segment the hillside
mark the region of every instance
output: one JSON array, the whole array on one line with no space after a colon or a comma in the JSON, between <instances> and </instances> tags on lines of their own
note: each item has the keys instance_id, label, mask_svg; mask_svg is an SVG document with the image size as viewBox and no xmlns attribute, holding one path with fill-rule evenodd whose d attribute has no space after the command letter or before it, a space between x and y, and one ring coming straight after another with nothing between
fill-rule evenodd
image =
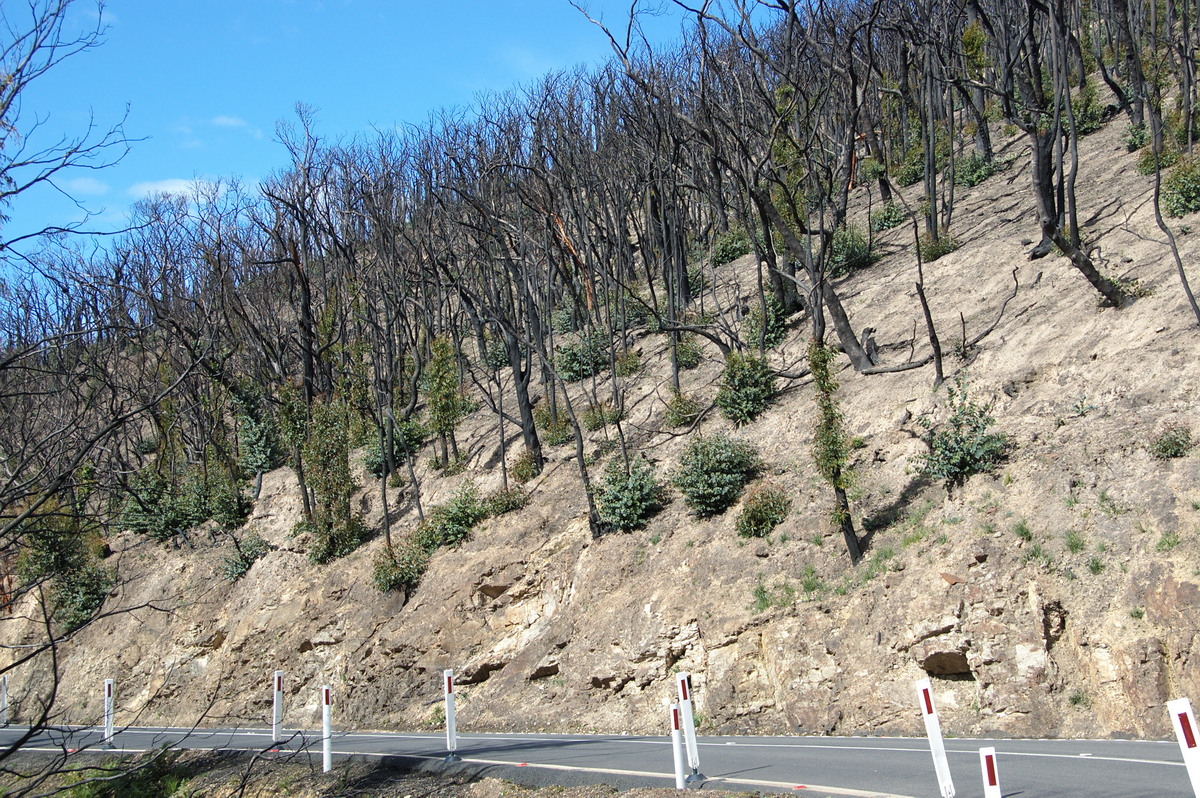
<instances>
[{"instance_id":1,"label":"hillside","mask_svg":"<svg viewBox=\"0 0 1200 798\"><path fill-rule=\"evenodd\" d=\"M319 684L334 685L338 728L429 729L440 724L441 669L461 674L460 729L658 733L675 670L694 673L699 722L708 733L918 734L912 681L932 674L946 731L959 735L1164 737L1170 730L1162 704L1177 695L1200 695L1200 625L1195 610L1200 574L1200 458L1155 459L1148 446L1170 423L1195 424L1200 372L1195 353L1199 335L1149 207L1154 179L1137 174L1117 122L1084 139L1078 205L1108 273L1138 281L1147 293L1123 310L1100 307L1095 292L1063 258L1026 259L1036 226L1021 140L1010 140L1000 154L1019 155L1009 169L960 194L952 232L961 248L924 267L928 297L945 348L985 330L1018 283L993 332L962 358L947 354L947 371L966 374L972 398L991 403L997 426L1016 443L1004 465L952 492L917 475L927 418L945 418L948 388L933 390L932 367L865 377L838 360L841 404L856 448L852 515L869 540L864 561L853 567L828 519L832 496L811 463L814 392L808 378L793 379L761 418L735 432L762 452L764 477L793 499L790 516L765 541L737 537L735 508L708 520L693 519L677 495L643 530L591 539L572 446L551 448L526 509L484 522L460 547L438 550L415 593L381 593L370 583L371 563L381 539L325 566L309 565L304 541L289 534L301 515L294 474L286 467L269 473L247 524L272 545L237 583L220 576L227 538L193 534L195 549L165 547L129 532L109 540L122 582L103 608L142 607L94 622L60 649L62 722L89 723L98 718L101 679L117 679L119 724L266 724L271 671L287 672L288 725L315 726ZM884 366L928 351L915 294L911 228L903 226L880 235L883 259L838 284L855 325L874 327ZM665 335L641 331L635 343L645 367L628 385L626 435L666 473L674 469L688 437L661 422L669 375ZM418 459L426 506L447 500L466 479L487 491L499 486L494 422L480 409L460 428L466 471L448 478ZM720 375L719 355L706 345L704 365L684 374L685 388L711 401ZM809 331L800 318L770 362L784 371L799 371ZM753 285L753 258L718 268L719 291ZM416 524L404 492L394 492L393 523L401 536ZM20 667L9 676L14 702L47 675ZM376 529L382 512L376 491L358 493L354 505ZM734 431L714 410L696 432ZM1184 263L1194 265L1200 241L1180 235ZM857 189L852 204L865 216L865 196ZM592 433L589 453L607 433Z\"/></svg>"}]
</instances>

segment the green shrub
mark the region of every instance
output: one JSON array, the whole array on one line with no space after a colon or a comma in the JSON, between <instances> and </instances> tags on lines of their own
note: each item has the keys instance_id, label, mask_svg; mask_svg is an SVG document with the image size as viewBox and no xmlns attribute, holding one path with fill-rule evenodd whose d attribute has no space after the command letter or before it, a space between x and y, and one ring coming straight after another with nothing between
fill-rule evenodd
<instances>
[{"instance_id":1,"label":"green shrub","mask_svg":"<svg viewBox=\"0 0 1200 798\"><path fill-rule=\"evenodd\" d=\"M115 577L111 571L98 563L88 562L78 569L54 579L49 596L53 619L65 634L81 627L92 618L116 583Z\"/></svg>"},{"instance_id":2,"label":"green shrub","mask_svg":"<svg viewBox=\"0 0 1200 798\"><path fill-rule=\"evenodd\" d=\"M250 477L272 470L285 462L285 452L280 439L280 431L274 419L265 411L262 393L258 386L247 380L232 387L234 416L237 424L238 449L239 455L238 466L242 474Z\"/></svg>"},{"instance_id":3,"label":"green shrub","mask_svg":"<svg viewBox=\"0 0 1200 798\"><path fill-rule=\"evenodd\" d=\"M1179 422L1169 422L1164 428L1150 443L1149 450L1153 457L1164 460L1185 457L1195 445L1189 426Z\"/></svg>"},{"instance_id":4,"label":"green shrub","mask_svg":"<svg viewBox=\"0 0 1200 798\"><path fill-rule=\"evenodd\" d=\"M393 432L393 462L398 466L406 462L408 457L417 453L424 444L428 432L419 419L414 417L408 420L396 422ZM378 435L373 435L368 443L364 452L364 464L368 472L376 478L382 478L384 469L384 461L382 448Z\"/></svg>"},{"instance_id":5,"label":"green shrub","mask_svg":"<svg viewBox=\"0 0 1200 798\"><path fill-rule=\"evenodd\" d=\"M697 262L688 266L686 271L687 275L688 288L692 296L697 296L707 290L710 286L708 274L703 263Z\"/></svg>"},{"instance_id":6,"label":"green shrub","mask_svg":"<svg viewBox=\"0 0 1200 798\"><path fill-rule=\"evenodd\" d=\"M1123 135L1122 140L1128 152L1134 152L1143 148L1150 142L1150 131L1144 123L1136 125L1129 125Z\"/></svg>"},{"instance_id":7,"label":"green shrub","mask_svg":"<svg viewBox=\"0 0 1200 798\"><path fill-rule=\"evenodd\" d=\"M609 341L605 335L598 331L584 332L576 340L557 345L556 350L555 364L562 379L568 382L574 382L599 373L609 365Z\"/></svg>"},{"instance_id":8,"label":"green shrub","mask_svg":"<svg viewBox=\"0 0 1200 798\"><path fill-rule=\"evenodd\" d=\"M834 230L830 245L827 271L831 277L841 277L855 270L868 267L877 259L867 239L859 228L853 225L845 225Z\"/></svg>"},{"instance_id":9,"label":"green shrub","mask_svg":"<svg viewBox=\"0 0 1200 798\"><path fill-rule=\"evenodd\" d=\"M693 396L679 391L674 391L666 404L666 409L664 415L664 420L668 427L676 428L690 426L703 410L702 403Z\"/></svg>"},{"instance_id":10,"label":"green shrub","mask_svg":"<svg viewBox=\"0 0 1200 798\"><path fill-rule=\"evenodd\" d=\"M480 354L480 359L487 368L492 371L498 371L509 366L508 355L504 340L502 338L485 335L483 348Z\"/></svg>"},{"instance_id":11,"label":"green shrub","mask_svg":"<svg viewBox=\"0 0 1200 798\"><path fill-rule=\"evenodd\" d=\"M559 335L565 335L582 329L582 321L581 314L576 311L574 307L570 306L562 306L554 310L551 314L551 327L554 332Z\"/></svg>"},{"instance_id":12,"label":"green shrub","mask_svg":"<svg viewBox=\"0 0 1200 798\"><path fill-rule=\"evenodd\" d=\"M375 554L372 564L372 580L377 589L384 592L402 589L409 592L418 585L429 564L430 554L422 545L409 541L392 548L385 547Z\"/></svg>"},{"instance_id":13,"label":"green shrub","mask_svg":"<svg viewBox=\"0 0 1200 798\"><path fill-rule=\"evenodd\" d=\"M345 401L332 398L312 404L311 417L302 449L306 483L313 496L311 521L305 528L314 537L308 556L314 564L323 564L350 553L368 538L368 530L360 517L351 510L351 495L356 490L349 463L351 410Z\"/></svg>"},{"instance_id":14,"label":"green shrub","mask_svg":"<svg viewBox=\"0 0 1200 798\"><path fill-rule=\"evenodd\" d=\"M746 483L761 465L758 454L750 444L721 434L696 437L689 441L672 480L681 492L688 507L700 518L720 514L738 499Z\"/></svg>"},{"instance_id":15,"label":"green shrub","mask_svg":"<svg viewBox=\"0 0 1200 798\"><path fill-rule=\"evenodd\" d=\"M935 239L926 234L922 234L919 245L922 260L927 263L935 261L958 248L958 243L949 236L945 236Z\"/></svg>"},{"instance_id":16,"label":"green shrub","mask_svg":"<svg viewBox=\"0 0 1200 798\"><path fill-rule=\"evenodd\" d=\"M702 350L693 333L680 333L675 345L676 358L680 370L691 370L697 368L702 361Z\"/></svg>"},{"instance_id":17,"label":"green shrub","mask_svg":"<svg viewBox=\"0 0 1200 798\"><path fill-rule=\"evenodd\" d=\"M1200 161L1189 158L1181 161L1171 172L1164 182L1162 193L1163 205L1169 216L1178 217L1200 210Z\"/></svg>"},{"instance_id":18,"label":"green shrub","mask_svg":"<svg viewBox=\"0 0 1200 798\"><path fill-rule=\"evenodd\" d=\"M619 329L630 329L645 326L649 320L652 312L647 306L644 299L631 291L627 291L623 294L614 295L610 301L612 326Z\"/></svg>"},{"instance_id":19,"label":"green shrub","mask_svg":"<svg viewBox=\"0 0 1200 798\"><path fill-rule=\"evenodd\" d=\"M583 412L580 419L581 424L587 431L594 432L615 423L623 418L623 409L614 407L610 400L589 405Z\"/></svg>"},{"instance_id":20,"label":"green shrub","mask_svg":"<svg viewBox=\"0 0 1200 798\"><path fill-rule=\"evenodd\" d=\"M465 481L447 503L433 508L415 530L413 538L429 552L443 546L451 546L456 545L468 539L474 526L487 517L487 512L480 499L478 489L472 481Z\"/></svg>"},{"instance_id":21,"label":"green shrub","mask_svg":"<svg viewBox=\"0 0 1200 798\"><path fill-rule=\"evenodd\" d=\"M310 561L315 564L324 564L352 553L370 537L370 532L360 516L354 514L348 518L340 518L332 520L327 524L320 523L310 524L302 522L296 526L304 526L304 530L313 534L314 540L308 554Z\"/></svg>"},{"instance_id":22,"label":"green shrub","mask_svg":"<svg viewBox=\"0 0 1200 798\"><path fill-rule=\"evenodd\" d=\"M270 550L269 544L256 532L249 532L240 542L234 537L234 552L223 558L221 569L222 574L227 581L234 582L246 574L253 564Z\"/></svg>"},{"instance_id":23,"label":"green shrub","mask_svg":"<svg viewBox=\"0 0 1200 798\"><path fill-rule=\"evenodd\" d=\"M1188 151L1192 143L1200 140L1200 115L1193 112L1191 123L1191 132L1189 137L1189 126L1181 107L1173 110L1168 114L1165 120L1165 125L1166 138L1175 144L1179 150Z\"/></svg>"},{"instance_id":24,"label":"green shrub","mask_svg":"<svg viewBox=\"0 0 1200 798\"><path fill-rule=\"evenodd\" d=\"M220 480L214 479L211 484L208 499L208 514L223 530L231 532L243 525L251 510L251 503L243 493L240 486L228 479Z\"/></svg>"},{"instance_id":25,"label":"green shrub","mask_svg":"<svg viewBox=\"0 0 1200 798\"><path fill-rule=\"evenodd\" d=\"M542 432L542 439L547 445L556 446L565 444L575 439L572 426L564 411L560 412L555 419L548 401L543 403L534 408L534 418L535 424Z\"/></svg>"},{"instance_id":26,"label":"green shrub","mask_svg":"<svg viewBox=\"0 0 1200 798\"><path fill-rule=\"evenodd\" d=\"M119 523L126 529L149 536L160 542L166 542L176 535L205 520L207 516L203 492L197 489L199 482L194 476L180 477L179 484L174 484L163 474L150 466L134 474L130 481L126 498Z\"/></svg>"},{"instance_id":27,"label":"green shrub","mask_svg":"<svg viewBox=\"0 0 1200 798\"><path fill-rule=\"evenodd\" d=\"M786 339L788 332L784 310L773 292L766 292L764 303L756 303L746 316L743 324L742 337L747 346L758 347L761 341L767 348L776 347Z\"/></svg>"},{"instance_id":28,"label":"green shrub","mask_svg":"<svg viewBox=\"0 0 1200 798\"><path fill-rule=\"evenodd\" d=\"M1180 150L1175 146L1172 140L1165 142L1165 146L1161 148L1156 161L1154 147L1144 148L1140 153L1136 165L1136 171L1142 175L1150 175L1154 174L1156 166L1162 170L1166 170L1180 162Z\"/></svg>"},{"instance_id":29,"label":"green shrub","mask_svg":"<svg viewBox=\"0 0 1200 798\"><path fill-rule=\"evenodd\" d=\"M595 491L596 504L601 520L608 528L618 531L629 531L641 527L662 505L663 489L657 478L654 466L643 457L631 459L627 473L621 457L609 462Z\"/></svg>"},{"instance_id":30,"label":"green shrub","mask_svg":"<svg viewBox=\"0 0 1200 798\"><path fill-rule=\"evenodd\" d=\"M481 509L487 517L495 517L524 508L529 503L529 494L520 486L511 486L507 488L500 488L489 494L482 501Z\"/></svg>"},{"instance_id":31,"label":"green shrub","mask_svg":"<svg viewBox=\"0 0 1200 798\"><path fill-rule=\"evenodd\" d=\"M753 246L749 235L744 228L735 227L718 236L714 241L712 253L712 262L714 266L721 266L747 254L753 251Z\"/></svg>"},{"instance_id":32,"label":"green shrub","mask_svg":"<svg viewBox=\"0 0 1200 798\"><path fill-rule=\"evenodd\" d=\"M20 550L15 564L20 586L30 586L39 581L59 575L68 575L82 568L88 560L88 553L81 540L79 517L66 512L60 504L52 500L43 507L44 514L38 514L24 521L16 530L13 539L19 541Z\"/></svg>"},{"instance_id":33,"label":"green shrub","mask_svg":"<svg viewBox=\"0 0 1200 798\"><path fill-rule=\"evenodd\" d=\"M642 368L641 354L639 350L628 348L621 351L617 356L615 363L616 374L621 377L630 377L640 372Z\"/></svg>"},{"instance_id":34,"label":"green shrub","mask_svg":"<svg viewBox=\"0 0 1200 798\"><path fill-rule=\"evenodd\" d=\"M887 175L887 169L885 165L873 157L868 157L861 161L859 167L859 183L874 182Z\"/></svg>"},{"instance_id":35,"label":"green shrub","mask_svg":"<svg viewBox=\"0 0 1200 798\"><path fill-rule=\"evenodd\" d=\"M716 405L728 419L740 426L753 421L769 406L774 397L775 374L764 357L734 352L727 357L726 366L716 400Z\"/></svg>"},{"instance_id":36,"label":"green shrub","mask_svg":"<svg viewBox=\"0 0 1200 798\"><path fill-rule=\"evenodd\" d=\"M907 215L903 207L895 202L887 202L879 209L872 212L870 216L870 229L875 232L881 232L898 226L906 220Z\"/></svg>"},{"instance_id":37,"label":"green shrub","mask_svg":"<svg viewBox=\"0 0 1200 798\"><path fill-rule=\"evenodd\" d=\"M523 450L514 463L511 470L513 478L520 484L524 484L540 474L540 470L537 466L532 452L528 450Z\"/></svg>"},{"instance_id":38,"label":"green shrub","mask_svg":"<svg viewBox=\"0 0 1200 798\"><path fill-rule=\"evenodd\" d=\"M958 159L955 163L955 185L965 187L973 187L978 185L995 174L997 170L994 162L977 153L973 152Z\"/></svg>"},{"instance_id":39,"label":"green shrub","mask_svg":"<svg viewBox=\"0 0 1200 798\"><path fill-rule=\"evenodd\" d=\"M1086 81L1083 87L1077 96L1073 98L1072 106L1077 134L1083 136L1099 130L1103 123L1104 109L1099 100L1097 92L1091 81Z\"/></svg>"},{"instance_id":40,"label":"green shrub","mask_svg":"<svg viewBox=\"0 0 1200 798\"><path fill-rule=\"evenodd\" d=\"M746 499L735 523L736 532L742 537L765 537L786 518L791 507L791 500L783 490L773 485L763 484L752 489Z\"/></svg>"},{"instance_id":41,"label":"green shrub","mask_svg":"<svg viewBox=\"0 0 1200 798\"><path fill-rule=\"evenodd\" d=\"M960 374L948 388L949 417L933 431L928 440L930 451L921 457L920 470L923 475L943 481L947 488L960 485L970 476L991 471L1005 458L1010 447L1009 439L1004 433L992 431L994 419L990 413L990 406L970 401L966 377Z\"/></svg>"},{"instance_id":42,"label":"green shrub","mask_svg":"<svg viewBox=\"0 0 1200 798\"><path fill-rule=\"evenodd\" d=\"M460 381L460 369L459 354L454 342L448 336L442 335L432 341L430 347L431 354L424 375L425 414L430 432L442 439L444 455L447 450L447 441L453 441L458 424L478 407L478 403L467 397L465 385ZM448 460L448 454L441 459Z\"/></svg>"},{"instance_id":43,"label":"green shrub","mask_svg":"<svg viewBox=\"0 0 1200 798\"><path fill-rule=\"evenodd\" d=\"M14 538L20 545L15 567L20 586L27 589L48 581L48 601L51 618L61 632L66 633L78 628L91 619L115 583L112 573L98 562L106 547L94 531L88 530L83 518L53 499L43 505L39 514L25 520L15 532Z\"/></svg>"},{"instance_id":44,"label":"green shrub","mask_svg":"<svg viewBox=\"0 0 1200 798\"><path fill-rule=\"evenodd\" d=\"M922 147L918 145L910 148L906 153L903 160L892 169L892 179L901 187L911 186L924 179L925 161Z\"/></svg>"}]
</instances>

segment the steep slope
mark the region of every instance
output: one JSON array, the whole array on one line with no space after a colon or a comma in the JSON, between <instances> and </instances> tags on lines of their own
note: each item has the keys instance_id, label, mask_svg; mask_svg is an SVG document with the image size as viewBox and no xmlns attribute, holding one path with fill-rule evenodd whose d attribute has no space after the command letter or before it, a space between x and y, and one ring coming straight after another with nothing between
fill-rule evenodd
<instances>
[{"instance_id":1,"label":"steep slope","mask_svg":"<svg viewBox=\"0 0 1200 798\"><path fill-rule=\"evenodd\" d=\"M370 583L370 562L381 540L327 566L312 567L290 530L300 515L294 479L286 469L269 475L250 523L274 548L233 585L220 577L223 542L174 551L127 535L111 541L124 583L105 609L132 608L78 632L61 653L63 720L89 723L99 716L99 680L117 678L121 723L267 722L269 673L287 671L290 725L315 725L319 684L334 685L338 726L401 729L440 724L440 670L452 666L467 684L460 695L460 728L658 732L676 669L694 673L700 721L706 730L775 733L916 733L912 680L933 674L946 730L956 734L1164 736L1170 731L1162 703L1200 688L1200 619L1195 608L1200 575L1200 458L1154 459L1147 444L1171 422L1195 422L1200 372L1195 356L1198 334L1148 205L1153 179L1137 175L1112 124L1087 139L1080 198L1087 230L1110 274L1135 279L1149 293L1124 310L1100 307L1095 293L1064 259L1026 260L1034 223L1026 157L974 189L960 189L953 234L962 248L925 267L929 300L946 350L992 325L1016 281L1019 286L992 333L963 357L947 356L947 370L966 370L972 396L987 402L1016 447L996 474L976 476L952 493L917 476L925 418L945 418L946 388L934 392L932 368L863 377L841 364L841 399L851 433L859 438L854 516L869 532L868 556L854 568L828 522L832 498L810 462L814 393L807 379L790 382L764 417L736 433L760 448L766 478L793 496L793 512L768 541L738 539L732 526L738 509L701 522L676 498L643 530L591 540L571 447L554 450L527 509L486 522L459 548L439 551L415 595L381 594ZM854 324L874 327L885 365L928 350L915 294L911 230L903 226L879 238L887 257L841 285ZM668 474L687 439L661 426L668 370L662 335L639 337L645 369L629 386L627 436ZM444 501L465 478L487 490L499 485L494 427L482 410L463 426L471 464L463 475L444 479L420 463L426 503ZM807 329L802 318L772 360L780 369L795 369L803 358ZM721 368L712 349L707 363L686 375L686 389L712 399ZM746 258L719 270L725 284L752 285ZM415 515L402 495L391 509L401 530L413 527ZM43 674L20 671L10 681L14 699ZM377 495L367 490L358 505L371 521L380 517ZM732 429L714 410L701 425L701 432ZM1193 266L1200 243L1183 234L1184 262Z\"/></svg>"}]
</instances>

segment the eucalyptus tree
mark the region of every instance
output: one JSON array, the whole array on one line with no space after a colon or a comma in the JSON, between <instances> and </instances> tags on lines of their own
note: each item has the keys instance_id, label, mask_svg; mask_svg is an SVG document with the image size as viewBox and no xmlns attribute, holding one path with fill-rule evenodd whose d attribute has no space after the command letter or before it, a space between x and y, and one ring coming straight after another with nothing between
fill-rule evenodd
<instances>
[{"instance_id":1,"label":"eucalyptus tree","mask_svg":"<svg viewBox=\"0 0 1200 798\"><path fill-rule=\"evenodd\" d=\"M6 564L0 584L0 625L5 643L0 672L32 674L19 690L10 691L10 719L17 712L24 731L0 750L7 771L27 777L19 789L36 792L47 776L66 766L67 751L42 761L32 771L9 757L48 727L65 721L58 699L60 645L79 628L102 616L139 608L109 606L106 601L121 576L104 559L103 539L115 529L113 509L122 500L121 479L149 413L194 373L196 362L184 367L164 382L159 367L167 347L154 325L130 312L130 291L118 262L107 254L74 247L52 247L33 254L27 261L37 272L10 276L0 287L0 414L5 420L0 433L0 560Z\"/></svg>"},{"instance_id":2,"label":"eucalyptus tree","mask_svg":"<svg viewBox=\"0 0 1200 798\"><path fill-rule=\"evenodd\" d=\"M448 119L429 131L413 164L425 199L421 248L439 284L446 285L485 331L490 329L502 347L511 375L518 416L504 415L519 428L535 472L540 472L545 458L534 418L531 385L536 374L547 381L545 364L549 361L545 338L550 313L548 264L534 256L533 244L539 231L546 234L516 203L516 186L525 174L527 137L522 134L522 117L511 111L472 123Z\"/></svg>"},{"instance_id":3,"label":"eucalyptus tree","mask_svg":"<svg viewBox=\"0 0 1200 798\"><path fill-rule=\"evenodd\" d=\"M9 219L4 211L28 191L47 186L70 198L66 177L80 170L100 170L118 163L129 151L130 142L123 130L125 116L108 126L97 124L93 116L79 133L63 133L58 139L37 135L49 120L28 97L59 64L102 45L107 26L102 0L32 0L0 6L0 195L0 230ZM46 241L50 236L82 232L95 214L87 211L80 220L48 225L14 234L0 232L0 254L24 260L23 245Z\"/></svg>"},{"instance_id":4,"label":"eucalyptus tree","mask_svg":"<svg viewBox=\"0 0 1200 798\"><path fill-rule=\"evenodd\" d=\"M1078 146L1079 135L1071 89L1083 66L1077 28L1069 27L1066 0L1046 4L1035 0L996 0L979 6L980 22L987 34L986 51L1001 67L994 91L1007 119L1025 133L1031 150L1033 192L1042 240L1030 253L1031 258L1044 257L1057 248L1111 305L1121 308L1130 298L1114 280L1100 272L1082 240L1075 189L1079 169Z\"/></svg>"}]
</instances>

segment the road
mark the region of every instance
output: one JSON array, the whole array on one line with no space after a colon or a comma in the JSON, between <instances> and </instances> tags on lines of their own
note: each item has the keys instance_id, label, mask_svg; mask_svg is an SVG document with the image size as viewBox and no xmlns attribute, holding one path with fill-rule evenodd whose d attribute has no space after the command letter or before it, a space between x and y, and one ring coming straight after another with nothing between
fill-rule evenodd
<instances>
[{"instance_id":1,"label":"road","mask_svg":"<svg viewBox=\"0 0 1200 798\"><path fill-rule=\"evenodd\" d=\"M939 795L929 750L924 739L869 737L700 737L701 771L708 779L704 786L771 792L866 798L925 798ZM441 734L333 733L334 758L349 755L396 757L423 769L446 767L471 769L526 784L607 783L619 788L673 785L672 756L668 737L581 735L459 734L460 765L444 766L445 738ZM978 749L989 745L997 748L1000 783L1005 797L1051 798L1110 796L1117 798L1160 798L1193 795L1176 742L1093 740L998 740L950 739L945 741L958 798L983 796ZM283 744L272 746L270 729L184 729L136 727L119 730L115 738L116 751L135 752L168 745L195 748L261 751L277 747L279 757L300 751L319 758L321 747L319 731L289 731ZM83 727L47 731L23 746L27 750L101 752L99 729ZM10 743L24 730L19 727L0 728L0 744Z\"/></svg>"}]
</instances>

